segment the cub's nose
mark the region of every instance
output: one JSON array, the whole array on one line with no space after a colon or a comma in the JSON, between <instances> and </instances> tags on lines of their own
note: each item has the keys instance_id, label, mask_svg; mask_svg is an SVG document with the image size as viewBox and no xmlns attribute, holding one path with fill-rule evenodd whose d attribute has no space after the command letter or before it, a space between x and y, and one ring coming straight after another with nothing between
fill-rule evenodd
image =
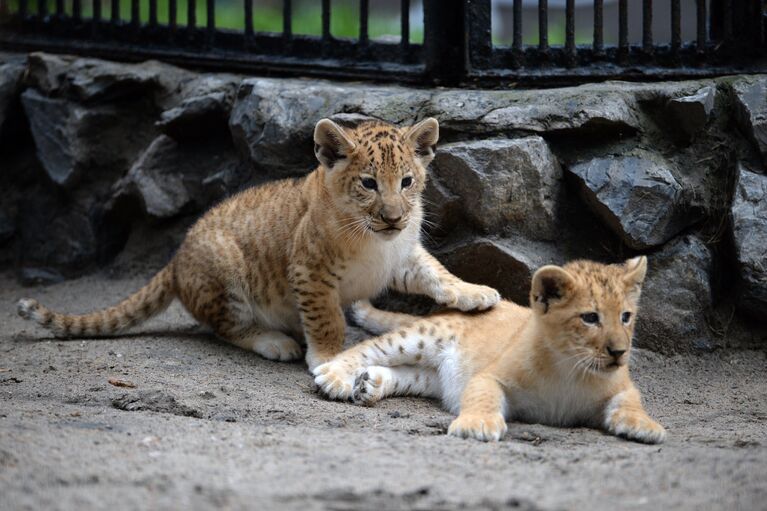
<instances>
[{"instance_id":1,"label":"cub's nose","mask_svg":"<svg viewBox=\"0 0 767 511\"><path fill-rule=\"evenodd\" d=\"M401 221L402 217L401 215L396 217L390 217L386 216L382 213L380 217L384 222L391 226L395 225Z\"/></svg>"},{"instance_id":2,"label":"cub's nose","mask_svg":"<svg viewBox=\"0 0 767 511\"><path fill-rule=\"evenodd\" d=\"M626 351L625 349L617 349L609 347L606 348L609 355L616 359L620 358Z\"/></svg>"}]
</instances>

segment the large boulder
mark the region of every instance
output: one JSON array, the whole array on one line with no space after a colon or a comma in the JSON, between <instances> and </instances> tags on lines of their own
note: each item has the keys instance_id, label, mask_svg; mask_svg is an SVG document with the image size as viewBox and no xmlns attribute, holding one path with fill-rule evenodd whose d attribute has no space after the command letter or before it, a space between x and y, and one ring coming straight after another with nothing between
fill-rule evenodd
<instances>
[{"instance_id":1,"label":"large boulder","mask_svg":"<svg viewBox=\"0 0 767 511\"><path fill-rule=\"evenodd\" d=\"M39 159L51 180L61 186L73 186L86 173L88 180L114 180L125 172L141 149L151 140L156 131L153 125L152 107L141 101L126 103L85 106L62 99L45 97L33 89L28 89L22 95L22 103L27 116Z\"/></svg>"},{"instance_id":2,"label":"large boulder","mask_svg":"<svg viewBox=\"0 0 767 511\"><path fill-rule=\"evenodd\" d=\"M716 88L713 84L700 89L694 94L673 98L667 102L666 109L678 128L680 129L687 139L691 138L704 128L708 122L715 103Z\"/></svg>"},{"instance_id":3,"label":"large boulder","mask_svg":"<svg viewBox=\"0 0 767 511\"><path fill-rule=\"evenodd\" d=\"M629 154L594 158L571 166L569 170L576 179L582 197L592 209L629 247L639 250L661 245L699 219L698 214L690 209L682 186L675 176L673 164L658 154L647 150L638 149Z\"/></svg>"},{"instance_id":4,"label":"large boulder","mask_svg":"<svg viewBox=\"0 0 767 511\"><path fill-rule=\"evenodd\" d=\"M137 64L117 63L103 60L37 53L31 53L28 59L27 83L44 95L62 97L82 103L111 102L128 98L137 98L157 95L159 102L164 95L171 95L182 89L185 82L193 80L197 75L172 66L154 61L149 61Z\"/></svg>"},{"instance_id":5,"label":"large boulder","mask_svg":"<svg viewBox=\"0 0 767 511\"><path fill-rule=\"evenodd\" d=\"M240 187L250 177L247 169L239 160L229 140L218 137L196 144L182 144L165 135L159 135L136 161L125 177L115 185L113 203L125 196L138 197L145 213L156 218L170 218L186 212L203 210L226 194Z\"/></svg>"},{"instance_id":6,"label":"large boulder","mask_svg":"<svg viewBox=\"0 0 767 511\"><path fill-rule=\"evenodd\" d=\"M752 77L742 77L731 84L733 95L736 119L740 128L757 147L762 156L763 161L767 163L767 77L761 75Z\"/></svg>"},{"instance_id":7,"label":"large boulder","mask_svg":"<svg viewBox=\"0 0 767 511\"><path fill-rule=\"evenodd\" d=\"M562 169L542 137L534 136L517 139L492 139L448 144L440 147L432 165L432 173L435 179L460 198L465 215L485 233L522 232L535 239L555 239L558 227L556 211L562 183Z\"/></svg>"},{"instance_id":8,"label":"large boulder","mask_svg":"<svg viewBox=\"0 0 767 511\"><path fill-rule=\"evenodd\" d=\"M708 247L696 237L690 235L677 238L649 257L648 273L642 294L637 331L637 346L663 352L680 352L698 349L707 350L714 346L705 318L712 305L711 277L712 265L712 254Z\"/></svg>"},{"instance_id":9,"label":"large boulder","mask_svg":"<svg viewBox=\"0 0 767 511\"><path fill-rule=\"evenodd\" d=\"M524 306L529 305L529 295L532 276L538 267L548 264L555 264L564 262L553 247L546 243L538 243L520 238L507 239L479 237L472 238L449 244L436 251L437 255L447 268L456 275L470 282L491 286L497 289L503 297Z\"/></svg>"},{"instance_id":10,"label":"large boulder","mask_svg":"<svg viewBox=\"0 0 767 511\"><path fill-rule=\"evenodd\" d=\"M767 176L752 173L741 165L739 169L739 176L732 207L732 231L740 283L739 305L743 311L761 320L767 320Z\"/></svg>"},{"instance_id":11,"label":"large boulder","mask_svg":"<svg viewBox=\"0 0 767 511\"><path fill-rule=\"evenodd\" d=\"M239 89L229 122L233 138L241 153L252 161L257 167L281 176L301 174L312 170L316 165L311 141L314 127L318 120L339 113L360 114L397 123L410 124L416 119L420 105L428 100L429 92L395 87L378 87L355 84L343 85L314 80L280 80L255 78L242 81Z\"/></svg>"}]
</instances>

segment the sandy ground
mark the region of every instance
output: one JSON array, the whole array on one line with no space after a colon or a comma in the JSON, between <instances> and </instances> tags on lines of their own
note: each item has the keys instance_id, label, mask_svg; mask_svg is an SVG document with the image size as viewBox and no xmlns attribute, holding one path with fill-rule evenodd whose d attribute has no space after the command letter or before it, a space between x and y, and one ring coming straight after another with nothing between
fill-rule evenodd
<instances>
[{"instance_id":1,"label":"sandy ground","mask_svg":"<svg viewBox=\"0 0 767 511\"><path fill-rule=\"evenodd\" d=\"M670 437L662 447L636 444L586 429L563 429L513 423L503 441L492 445L444 436L451 417L434 402L409 398L391 399L369 409L320 399L303 364L274 363L209 339L177 305L133 335L115 339L64 341L43 338L43 332L15 316L14 300L29 294L54 307L75 312L114 303L142 284L144 277L111 278L105 273L45 288L20 288L9 275L0 275L0 509L202 509L206 508L319 510L384 509L523 509L767 509L767 353L763 351L726 352L669 358L638 350L633 357L634 374L651 414L668 428ZM112 377L131 381L136 388L119 388L107 382Z\"/></svg>"}]
</instances>

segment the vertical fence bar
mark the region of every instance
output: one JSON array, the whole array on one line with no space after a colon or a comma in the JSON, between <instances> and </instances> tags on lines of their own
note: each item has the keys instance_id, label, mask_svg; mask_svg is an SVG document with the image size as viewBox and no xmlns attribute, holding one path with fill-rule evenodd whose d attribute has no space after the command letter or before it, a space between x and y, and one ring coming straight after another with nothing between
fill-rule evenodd
<instances>
[{"instance_id":1,"label":"vertical fence bar","mask_svg":"<svg viewBox=\"0 0 767 511\"><path fill-rule=\"evenodd\" d=\"M706 4L706 0L697 0L697 35L696 48L697 52L701 54L705 52L707 36L707 23Z\"/></svg>"},{"instance_id":2,"label":"vertical fence bar","mask_svg":"<svg viewBox=\"0 0 767 511\"><path fill-rule=\"evenodd\" d=\"M681 46L681 13L680 0L671 0L671 45L672 53L677 54Z\"/></svg>"},{"instance_id":3,"label":"vertical fence bar","mask_svg":"<svg viewBox=\"0 0 767 511\"><path fill-rule=\"evenodd\" d=\"M140 0L131 0L131 25L137 30L140 26Z\"/></svg>"},{"instance_id":4,"label":"vertical fence bar","mask_svg":"<svg viewBox=\"0 0 767 511\"><path fill-rule=\"evenodd\" d=\"M330 32L330 25L331 11L330 0L322 0L322 37L323 41L328 41L331 35Z\"/></svg>"},{"instance_id":5,"label":"vertical fence bar","mask_svg":"<svg viewBox=\"0 0 767 511\"><path fill-rule=\"evenodd\" d=\"M401 44L403 53L408 51L410 42L410 0L401 0Z\"/></svg>"},{"instance_id":6,"label":"vertical fence bar","mask_svg":"<svg viewBox=\"0 0 767 511\"><path fill-rule=\"evenodd\" d=\"M369 0L360 0L360 10L359 33L359 41L360 45L365 46L368 44L369 40L368 24L369 16Z\"/></svg>"},{"instance_id":7,"label":"vertical fence bar","mask_svg":"<svg viewBox=\"0 0 767 511\"><path fill-rule=\"evenodd\" d=\"M468 53L466 33L466 21L465 10L467 6L465 0L424 0L424 51L426 75L439 83L455 83L465 78L468 68Z\"/></svg>"},{"instance_id":8,"label":"vertical fence bar","mask_svg":"<svg viewBox=\"0 0 767 511\"><path fill-rule=\"evenodd\" d=\"M170 32L172 38L177 30L177 0L169 0L168 7L168 24Z\"/></svg>"},{"instance_id":9,"label":"vertical fence bar","mask_svg":"<svg viewBox=\"0 0 767 511\"><path fill-rule=\"evenodd\" d=\"M102 9L101 0L92 0L92 16L91 25L92 35L95 36L97 35L98 27L101 21L102 15Z\"/></svg>"},{"instance_id":10,"label":"vertical fence bar","mask_svg":"<svg viewBox=\"0 0 767 511\"><path fill-rule=\"evenodd\" d=\"M81 0L73 0L72 9L72 16L76 21L80 21L81 19L82 13L82 9Z\"/></svg>"},{"instance_id":11,"label":"vertical fence bar","mask_svg":"<svg viewBox=\"0 0 767 511\"><path fill-rule=\"evenodd\" d=\"M207 36L209 42L213 40L215 36L215 0L207 0L206 3L207 7L206 11L206 20Z\"/></svg>"},{"instance_id":12,"label":"vertical fence bar","mask_svg":"<svg viewBox=\"0 0 767 511\"><path fill-rule=\"evenodd\" d=\"M283 0L283 37L288 40L292 38L292 4L291 0Z\"/></svg>"},{"instance_id":13,"label":"vertical fence bar","mask_svg":"<svg viewBox=\"0 0 767 511\"><path fill-rule=\"evenodd\" d=\"M732 40L733 29L732 10L732 0L723 0L723 4L722 35L723 39L728 42Z\"/></svg>"},{"instance_id":14,"label":"vertical fence bar","mask_svg":"<svg viewBox=\"0 0 767 511\"><path fill-rule=\"evenodd\" d=\"M21 20L25 20L27 16L28 13L27 0L19 0L18 13L19 17Z\"/></svg>"},{"instance_id":15,"label":"vertical fence bar","mask_svg":"<svg viewBox=\"0 0 767 511\"><path fill-rule=\"evenodd\" d=\"M513 40L512 47L514 52L521 55L523 42L522 31L522 0L514 0L513 7Z\"/></svg>"},{"instance_id":16,"label":"vertical fence bar","mask_svg":"<svg viewBox=\"0 0 767 511\"><path fill-rule=\"evenodd\" d=\"M44 20L47 16L47 0L37 0L37 14L40 20Z\"/></svg>"},{"instance_id":17,"label":"vertical fence bar","mask_svg":"<svg viewBox=\"0 0 767 511\"><path fill-rule=\"evenodd\" d=\"M465 7L466 24L468 31L468 65L467 69L476 68L486 68L490 66L493 49L491 30L491 15L492 11L491 0L470 0Z\"/></svg>"},{"instance_id":18,"label":"vertical fence bar","mask_svg":"<svg viewBox=\"0 0 767 511\"><path fill-rule=\"evenodd\" d=\"M120 20L120 0L111 0L110 15L111 23L115 25L119 24Z\"/></svg>"},{"instance_id":19,"label":"vertical fence bar","mask_svg":"<svg viewBox=\"0 0 767 511\"><path fill-rule=\"evenodd\" d=\"M565 48L567 63L570 66L574 66L576 62L575 31L575 13L574 15L575 0L566 0L566 13Z\"/></svg>"},{"instance_id":20,"label":"vertical fence bar","mask_svg":"<svg viewBox=\"0 0 767 511\"><path fill-rule=\"evenodd\" d=\"M158 18L157 13L157 0L149 0L149 18L148 22L151 27L156 27Z\"/></svg>"},{"instance_id":21,"label":"vertical fence bar","mask_svg":"<svg viewBox=\"0 0 767 511\"><path fill-rule=\"evenodd\" d=\"M628 55L629 51L628 34L628 11L627 0L619 0L619 43L618 54L620 59L625 59Z\"/></svg>"},{"instance_id":22,"label":"vertical fence bar","mask_svg":"<svg viewBox=\"0 0 767 511\"><path fill-rule=\"evenodd\" d=\"M254 34L253 19L253 5L252 0L243 0L244 11L245 37L251 40Z\"/></svg>"},{"instance_id":23,"label":"vertical fence bar","mask_svg":"<svg viewBox=\"0 0 767 511\"><path fill-rule=\"evenodd\" d=\"M653 14L652 0L643 0L643 27L642 44L643 52L647 55L652 54L654 49L653 44L652 22Z\"/></svg>"},{"instance_id":24,"label":"vertical fence bar","mask_svg":"<svg viewBox=\"0 0 767 511\"><path fill-rule=\"evenodd\" d=\"M549 48L548 37L548 0L538 0L539 40L539 50L544 54L548 53Z\"/></svg>"},{"instance_id":25,"label":"vertical fence bar","mask_svg":"<svg viewBox=\"0 0 767 511\"><path fill-rule=\"evenodd\" d=\"M56 16L59 18L63 18L65 15L65 4L64 0L56 0Z\"/></svg>"},{"instance_id":26,"label":"vertical fence bar","mask_svg":"<svg viewBox=\"0 0 767 511\"><path fill-rule=\"evenodd\" d=\"M196 0L187 0L187 29L194 29L196 26Z\"/></svg>"},{"instance_id":27,"label":"vertical fence bar","mask_svg":"<svg viewBox=\"0 0 767 511\"><path fill-rule=\"evenodd\" d=\"M594 53L601 56L604 52L604 33L603 0L594 0L594 23L593 46Z\"/></svg>"}]
</instances>

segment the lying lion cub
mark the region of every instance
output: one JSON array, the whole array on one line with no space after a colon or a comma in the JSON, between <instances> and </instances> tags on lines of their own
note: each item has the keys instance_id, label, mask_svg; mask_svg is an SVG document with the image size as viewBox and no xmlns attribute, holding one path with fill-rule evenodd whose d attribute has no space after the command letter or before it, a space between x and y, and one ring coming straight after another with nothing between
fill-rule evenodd
<instances>
[{"instance_id":1,"label":"lying lion cub","mask_svg":"<svg viewBox=\"0 0 767 511\"><path fill-rule=\"evenodd\" d=\"M506 418L558 426L590 425L627 438L648 443L662 443L666 430L647 415L641 404L640 394L631 381L627 365L640 293L648 261L642 256L614 266L585 261L572 262L563 267L544 266L533 277L529 309L506 301L487 312L468 314L446 311L424 318L377 310L365 302L359 302L353 311L359 324L377 334L390 333L360 343L315 369L316 383L329 398L351 398L354 402L369 405L389 395L416 395L441 398L447 410L459 414L449 427L448 435L498 441L507 430Z\"/></svg>"}]
</instances>

